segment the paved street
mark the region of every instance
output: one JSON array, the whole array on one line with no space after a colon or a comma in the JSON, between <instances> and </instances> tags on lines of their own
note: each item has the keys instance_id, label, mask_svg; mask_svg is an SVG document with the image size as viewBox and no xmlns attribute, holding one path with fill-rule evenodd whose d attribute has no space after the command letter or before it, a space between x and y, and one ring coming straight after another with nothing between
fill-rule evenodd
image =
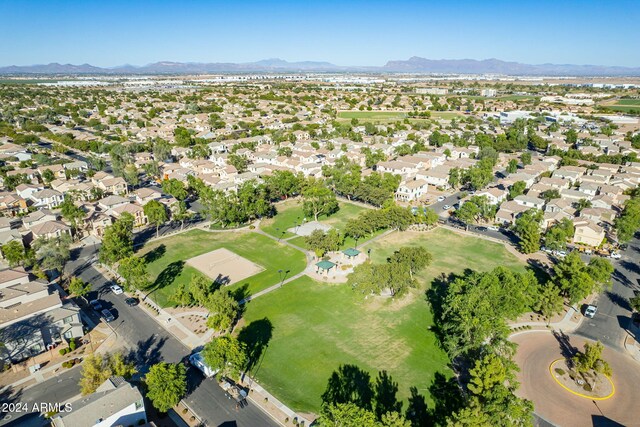
<instances>
[{"instance_id":1,"label":"paved street","mask_svg":"<svg viewBox=\"0 0 640 427\"><path fill-rule=\"evenodd\" d=\"M85 281L93 284L89 299L98 298L114 313L116 320L110 323L120 343L126 350L124 354L136 362L139 371L144 374L152 364L162 361L174 363L179 362L190 354L190 350L162 327L139 307L128 307L124 301L127 296L113 294L105 277L87 262L93 254L93 247L82 248L80 253L83 257L70 262L67 267L72 271L78 268L78 275ZM279 426L259 408L252 404L236 412L234 406L214 380L206 380L195 368L190 368L188 372L189 395L185 399L189 405L207 425L218 426ZM80 368L74 368L53 379L14 395L2 396L2 400L11 400L17 402L27 402L30 406L37 402L64 402L79 394L78 382L80 377ZM0 426L11 424L16 426L20 425L37 426L43 425L43 419L33 415L20 417L16 414L10 418L0 422ZM96 313L89 312L93 320L98 320Z\"/></svg>"},{"instance_id":2,"label":"paved street","mask_svg":"<svg viewBox=\"0 0 640 427\"><path fill-rule=\"evenodd\" d=\"M640 290L640 239L636 238L631 241L626 250L621 252L622 258L612 262L615 268L613 276L613 286L611 290L604 291L597 300L598 311L593 319L585 319L575 333L584 337L601 341L603 344L624 352L623 341L627 333L626 329L631 318L631 309L627 300L634 295L633 290Z\"/></svg>"}]
</instances>

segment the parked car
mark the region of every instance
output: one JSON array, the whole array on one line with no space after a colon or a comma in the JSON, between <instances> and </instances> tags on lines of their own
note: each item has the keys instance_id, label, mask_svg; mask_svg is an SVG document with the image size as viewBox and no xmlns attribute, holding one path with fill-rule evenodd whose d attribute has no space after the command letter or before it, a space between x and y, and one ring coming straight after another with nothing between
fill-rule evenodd
<instances>
[{"instance_id":1,"label":"parked car","mask_svg":"<svg viewBox=\"0 0 640 427\"><path fill-rule=\"evenodd\" d=\"M451 209L451 206L449 205L444 205L443 207L443 211L444 210L446 211Z\"/></svg>"},{"instance_id":2,"label":"parked car","mask_svg":"<svg viewBox=\"0 0 640 427\"><path fill-rule=\"evenodd\" d=\"M109 309L105 309L101 311L102 316L107 323L111 322L115 320L115 318Z\"/></svg>"},{"instance_id":3,"label":"parked car","mask_svg":"<svg viewBox=\"0 0 640 427\"><path fill-rule=\"evenodd\" d=\"M446 199L445 196L439 196L437 199L438 202L441 202L445 200Z\"/></svg>"},{"instance_id":4,"label":"parked car","mask_svg":"<svg viewBox=\"0 0 640 427\"><path fill-rule=\"evenodd\" d=\"M613 252L610 254L610 258L615 259L619 259L621 258L621 254L617 252Z\"/></svg>"},{"instance_id":5,"label":"parked car","mask_svg":"<svg viewBox=\"0 0 640 427\"><path fill-rule=\"evenodd\" d=\"M478 231L487 231L488 229L487 227L481 226L477 226L476 229Z\"/></svg>"},{"instance_id":6,"label":"parked car","mask_svg":"<svg viewBox=\"0 0 640 427\"><path fill-rule=\"evenodd\" d=\"M584 315L589 318L593 318L595 315L597 311L597 306L591 305L589 305L585 308Z\"/></svg>"},{"instance_id":7,"label":"parked car","mask_svg":"<svg viewBox=\"0 0 640 427\"><path fill-rule=\"evenodd\" d=\"M488 226L487 229L493 231L499 231L499 227L492 225L490 226Z\"/></svg>"},{"instance_id":8,"label":"parked car","mask_svg":"<svg viewBox=\"0 0 640 427\"><path fill-rule=\"evenodd\" d=\"M118 285L115 284L110 286L111 291L116 295L119 295L123 293L123 289Z\"/></svg>"},{"instance_id":9,"label":"parked car","mask_svg":"<svg viewBox=\"0 0 640 427\"><path fill-rule=\"evenodd\" d=\"M137 305L138 304L138 300L135 298L130 297L130 298L125 299L125 303L129 306L132 307Z\"/></svg>"},{"instance_id":10,"label":"parked car","mask_svg":"<svg viewBox=\"0 0 640 427\"><path fill-rule=\"evenodd\" d=\"M205 362L201 352L196 352L189 356L189 363L195 367L199 370L208 378L215 376L219 371L219 369L213 369L208 365Z\"/></svg>"},{"instance_id":11,"label":"parked car","mask_svg":"<svg viewBox=\"0 0 640 427\"><path fill-rule=\"evenodd\" d=\"M98 300L91 300L89 303L91 307L95 310L99 312L102 310L102 305L100 301Z\"/></svg>"}]
</instances>

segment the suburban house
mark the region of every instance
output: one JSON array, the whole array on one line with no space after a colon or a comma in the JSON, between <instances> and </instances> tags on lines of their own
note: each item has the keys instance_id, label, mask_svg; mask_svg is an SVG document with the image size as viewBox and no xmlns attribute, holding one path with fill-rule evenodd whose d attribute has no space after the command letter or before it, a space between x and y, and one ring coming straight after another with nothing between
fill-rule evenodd
<instances>
[{"instance_id":1,"label":"suburban house","mask_svg":"<svg viewBox=\"0 0 640 427\"><path fill-rule=\"evenodd\" d=\"M146 225L148 221L146 216L144 213L143 207L138 204L134 203L130 203L122 205L115 208L111 209L109 213L115 217L119 219L124 212L128 213L132 215L134 219L134 227L140 227Z\"/></svg>"},{"instance_id":2,"label":"suburban house","mask_svg":"<svg viewBox=\"0 0 640 427\"><path fill-rule=\"evenodd\" d=\"M396 200L408 202L413 201L419 200L423 195L427 193L428 185L426 181L421 179L414 179L416 180L405 181L401 182L395 194Z\"/></svg>"},{"instance_id":3,"label":"suburban house","mask_svg":"<svg viewBox=\"0 0 640 427\"><path fill-rule=\"evenodd\" d=\"M605 237L605 230L594 222L588 219L581 219L574 221L575 231L573 241L578 244L582 244L594 247L598 247L603 241Z\"/></svg>"},{"instance_id":4,"label":"suburban house","mask_svg":"<svg viewBox=\"0 0 640 427\"><path fill-rule=\"evenodd\" d=\"M60 237L64 234L71 235L71 231L70 227L62 222L58 221L46 221L32 226L30 230L33 236L33 240L36 240L40 238L47 239L56 238Z\"/></svg>"},{"instance_id":5,"label":"suburban house","mask_svg":"<svg viewBox=\"0 0 640 427\"><path fill-rule=\"evenodd\" d=\"M83 329L80 317L80 309L72 302L63 303L57 286L40 279L33 279L23 268L0 270L0 341L5 344L0 349L0 358L16 362L40 353L65 340L83 336Z\"/></svg>"},{"instance_id":6,"label":"suburban house","mask_svg":"<svg viewBox=\"0 0 640 427\"><path fill-rule=\"evenodd\" d=\"M56 208L64 202L64 196L61 192L51 189L44 189L37 191L33 192L30 197L36 207L42 207L50 209Z\"/></svg>"},{"instance_id":7,"label":"suburban house","mask_svg":"<svg viewBox=\"0 0 640 427\"><path fill-rule=\"evenodd\" d=\"M74 404L70 411L57 413L52 419L52 427L69 427L86 426L103 427L144 425L148 422L142 394L139 390L121 377L114 376L107 380L97 388L95 392L82 398Z\"/></svg>"}]
</instances>

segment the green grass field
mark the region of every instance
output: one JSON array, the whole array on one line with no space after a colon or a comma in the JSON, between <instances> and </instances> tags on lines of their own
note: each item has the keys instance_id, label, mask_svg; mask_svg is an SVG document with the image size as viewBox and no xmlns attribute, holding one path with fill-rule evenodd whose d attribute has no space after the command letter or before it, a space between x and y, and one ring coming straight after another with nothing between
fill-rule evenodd
<instances>
[{"instance_id":1,"label":"green grass field","mask_svg":"<svg viewBox=\"0 0 640 427\"><path fill-rule=\"evenodd\" d=\"M148 290L153 300L163 307L176 305L170 299L180 283L188 283L194 274L202 274L194 268L182 263L193 257L220 248L225 248L263 267L265 270L229 287L233 291L237 290L243 296L254 293L277 283L280 279L278 269L290 270L289 277L303 271L307 263L304 254L294 249L278 243L265 236L246 231L213 233L196 230L188 232L154 242L142 248L138 254L147 260L148 270L153 282Z\"/></svg>"},{"instance_id":2,"label":"green grass field","mask_svg":"<svg viewBox=\"0 0 640 427\"><path fill-rule=\"evenodd\" d=\"M293 237L296 235L285 230L294 227L296 223L300 224L305 217L302 208L301 200L293 199L277 204L276 206L278 213L272 218L261 221L260 228L267 233L275 237L288 238ZM341 230L349 219L357 217L360 212L366 209L357 205L343 202L339 202L340 209L335 213L329 216L320 216L318 221ZM307 221L313 220L313 218L306 217ZM301 238L296 238L296 243Z\"/></svg>"},{"instance_id":3,"label":"green grass field","mask_svg":"<svg viewBox=\"0 0 640 427\"><path fill-rule=\"evenodd\" d=\"M619 99L616 103L616 105L622 106L626 105L630 105L638 107L640 107L640 99L628 98L622 98L624 99Z\"/></svg>"},{"instance_id":4,"label":"green grass field","mask_svg":"<svg viewBox=\"0 0 640 427\"><path fill-rule=\"evenodd\" d=\"M276 291L253 300L248 304L244 319L249 328L253 322L271 325L272 336L261 363L252 371L260 383L295 410L318 412L329 375L342 364L354 364L368 371L374 378L378 370L387 370L399 386L398 397L406 401L410 387L414 386L431 401L427 391L437 372L450 376L447 355L439 348L435 334L429 330L433 323L432 314L423 294L433 278L443 273L461 272L466 268L488 270L501 265L522 271L526 267L501 245L472 237L463 236L444 229L437 229L428 233L393 233L371 244L374 261L382 261L395 250L403 246L418 245L426 247L434 256L433 264L419 275L420 289L412 290L406 298L396 301L378 297L365 300L344 284L337 285L317 282L305 276Z\"/></svg>"}]
</instances>

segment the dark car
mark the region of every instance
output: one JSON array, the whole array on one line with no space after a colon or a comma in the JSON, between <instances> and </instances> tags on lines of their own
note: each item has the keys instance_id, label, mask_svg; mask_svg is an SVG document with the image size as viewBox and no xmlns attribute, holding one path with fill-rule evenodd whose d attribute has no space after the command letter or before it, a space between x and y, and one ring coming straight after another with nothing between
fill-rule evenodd
<instances>
[{"instance_id":1,"label":"dark car","mask_svg":"<svg viewBox=\"0 0 640 427\"><path fill-rule=\"evenodd\" d=\"M109 309L105 309L101 311L102 316L107 323L111 322L115 320L115 318Z\"/></svg>"},{"instance_id":2,"label":"dark car","mask_svg":"<svg viewBox=\"0 0 640 427\"><path fill-rule=\"evenodd\" d=\"M102 310L102 305L100 301L98 300L91 300L89 303L91 307L95 310L99 312Z\"/></svg>"},{"instance_id":3,"label":"dark car","mask_svg":"<svg viewBox=\"0 0 640 427\"><path fill-rule=\"evenodd\" d=\"M139 301L135 298L130 297L130 298L125 299L125 303L129 306L132 307L137 305Z\"/></svg>"}]
</instances>

